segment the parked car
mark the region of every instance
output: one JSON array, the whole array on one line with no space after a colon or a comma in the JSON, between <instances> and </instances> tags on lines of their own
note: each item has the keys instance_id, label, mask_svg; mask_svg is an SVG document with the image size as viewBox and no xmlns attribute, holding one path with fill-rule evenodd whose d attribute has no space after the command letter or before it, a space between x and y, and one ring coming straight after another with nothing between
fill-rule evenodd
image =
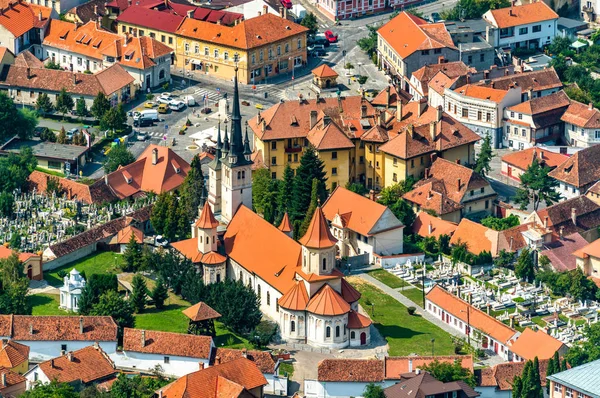
<instances>
[{"instance_id":1,"label":"parked car","mask_svg":"<svg viewBox=\"0 0 600 398\"><path fill-rule=\"evenodd\" d=\"M44 133L49 131L50 129L47 127L46 127L39 126L35 128L33 134L34 137L39 137Z\"/></svg>"},{"instance_id":2,"label":"parked car","mask_svg":"<svg viewBox=\"0 0 600 398\"><path fill-rule=\"evenodd\" d=\"M171 93L167 92L165 92L161 94L160 97L170 97L172 96Z\"/></svg>"},{"instance_id":3,"label":"parked car","mask_svg":"<svg viewBox=\"0 0 600 398\"><path fill-rule=\"evenodd\" d=\"M170 96L163 96L161 95L157 100L158 103L163 104L167 104L167 105L174 100L174 98Z\"/></svg>"},{"instance_id":4,"label":"parked car","mask_svg":"<svg viewBox=\"0 0 600 398\"><path fill-rule=\"evenodd\" d=\"M160 113L164 114L168 113L169 109L168 104L166 103L160 103L157 109L158 113Z\"/></svg>"},{"instance_id":5,"label":"parked car","mask_svg":"<svg viewBox=\"0 0 600 398\"><path fill-rule=\"evenodd\" d=\"M146 127L153 126L154 121L153 118L142 115L139 119L135 119L133 123L134 127ZM139 140L142 141L144 140Z\"/></svg>"},{"instance_id":6,"label":"parked car","mask_svg":"<svg viewBox=\"0 0 600 398\"><path fill-rule=\"evenodd\" d=\"M151 109L152 110L148 109L150 110L145 110L141 111L139 117L145 117L151 119L155 122L159 122L160 121L158 113L159 113L157 110Z\"/></svg>"},{"instance_id":7,"label":"parked car","mask_svg":"<svg viewBox=\"0 0 600 398\"><path fill-rule=\"evenodd\" d=\"M70 140L72 139L74 135L79 133L79 129L77 128L73 128L66 132L66 137L69 141Z\"/></svg>"},{"instance_id":8,"label":"parked car","mask_svg":"<svg viewBox=\"0 0 600 398\"><path fill-rule=\"evenodd\" d=\"M136 139L139 141L145 141L148 137L147 133L142 131L138 131L136 135Z\"/></svg>"},{"instance_id":9,"label":"parked car","mask_svg":"<svg viewBox=\"0 0 600 398\"><path fill-rule=\"evenodd\" d=\"M291 0L280 0L281 4L287 9L291 9L293 6Z\"/></svg>"},{"instance_id":10,"label":"parked car","mask_svg":"<svg viewBox=\"0 0 600 398\"><path fill-rule=\"evenodd\" d=\"M171 110L178 111L182 111L185 107L186 106L184 102L179 100L176 100L169 103L169 107Z\"/></svg>"},{"instance_id":11,"label":"parked car","mask_svg":"<svg viewBox=\"0 0 600 398\"><path fill-rule=\"evenodd\" d=\"M147 108L153 108L155 105L155 103L151 102L146 102L145 104L144 102L144 107Z\"/></svg>"},{"instance_id":12,"label":"parked car","mask_svg":"<svg viewBox=\"0 0 600 398\"><path fill-rule=\"evenodd\" d=\"M155 239L155 245L157 246L161 246L165 247L169 244L168 240L161 235L157 235Z\"/></svg>"},{"instance_id":13,"label":"parked car","mask_svg":"<svg viewBox=\"0 0 600 398\"><path fill-rule=\"evenodd\" d=\"M311 46L307 47L307 51L309 52L313 52L316 50L325 50L325 46L322 44L314 44Z\"/></svg>"},{"instance_id":14,"label":"parked car","mask_svg":"<svg viewBox=\"0 0 600 398\"><path fill-rule=\"evenodd\" d=\"M434 12L430 15L429 20L429 22L433 23L440 22L442 19L439 13L435 12Z\"/></svg>"},{"instance_id":15,"label":"parked car","mask_svg":"<svg viewBox=\"0 0 600 398\"><path fill-rule=\"evenodd\" d=\"M329 43L336 43L338 40L338 35L334 34L331 30L328 30L324 32L324 34L326 38Z\"/></svg>"}]
</instances>

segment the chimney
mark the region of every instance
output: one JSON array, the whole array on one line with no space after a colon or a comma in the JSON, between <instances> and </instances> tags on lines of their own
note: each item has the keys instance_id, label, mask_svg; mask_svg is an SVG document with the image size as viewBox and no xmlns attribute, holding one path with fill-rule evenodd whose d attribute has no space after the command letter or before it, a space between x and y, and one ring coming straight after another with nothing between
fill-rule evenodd
<instances>
[{"instance_id":1,"label":"chimney","mask_svg":"<svg viewBox=\"0 0 600 398\"><path fill-rule=\"evenodd\" d=\"M549 217L547 216L545 216L544 219L544 228L547 229L548 227L548 221Z\"/></svg>"},{"instance_id":2,"label":"chimney","mask_svg":"<svg viewBox=\"0 0 600 398\"><path fill-rule=\"evenodd\" d=\"M281 18L285 18L284 17L283 7L281 5L279 8L279 14Z\"/></svg>"},{"instance_id":3,"label":"chimney","mask_svg":"<svg viewBox=\"0 0 600 398\"><path fill-rule=\"evenodd\" d=\"M312 129L315 125L317 122L317 113L319 113L315 110L311 110L310 113L310 129Z\"/></svg>"},{"instance_id":4,"label":"chimney","mask_svg":"<svg viewBox=\"0 0 600 398\"><path fill-rule=\"evenodd\" d=\"M443 109L441 105L438 105L437 109L436 107L436 119L439 123L441 121L443 112Z\"/></svg>"},{"instance_id":5,"label":"chimney","mask_svg":"<svg viewBox=\"0 0 600 398\"><path fill-rule=\"evenodd\" d=\"M77 30L79 26L79 23L76 21L74 25L74 31L78 31Z\"/></svg>"},{"instance_id":6,"label":"chimney","mask_svg":"<svg viewBox=\"0 0 600 398\"><path fill-rule=\"evenodd\" d=\"M141 346L144 347L146 346L146 339L145 330L142 330L141 333Z\"/></svg>"},{"instance_id":7,"label":"chimney","mask_svg":"<svg viewBox=\"0 0 600 398\"><path fill-rule=\"evenodd\" d=\"M27 79L30 79L31 77L31 71L30 67L27 67L26 70L27 75Z\"/></svg>"},{"instance_id":8,"label":"chimney","mask_svg":"<svg viewBox=\"0 0 600 398\"><path fill-rule=\"evenodd\" d=\"M73 84L76 85L77 83L77 76L75 72L73 72Z\"/></svg>"},{"instance_id":9,"label":"chimney","mask_svg":"<svg viewBox=\"0 0 600 398\"><path fill-rule=\"evenodd\" d=\"M367 116L367 106L365 105L361 105L361 118L366 118Z\"/></svg>"},{"instance_id":10,"label":"chimney","mask_svg":"<svg viewBox=\"0 0 600 398\"><path fill-rule=\"evenodd\" d=\"M429 168L425 168L424 173L424 178L427 179L429 178L429 174L430 170Z\"/></svg>"},{"instance_id":11,"label":"chimney","mask_svg":"<svg viewBox=\"0 0 600 398\"><path fill-rule=\"evenodd\" d=\"M396 108L396 120L401 122L402 118L403 105L398 95L397 99Z\"/></svg>"},{"instance_id":12,"label":"chimney","mask_svg":"<svg viewBox=\"0 0 600 398\"><path fill-rule=\"evenodd\" d=\"M512 252L514 240L514 237L512 236L510 237L509 248L509 252Z\"/></svg>"},{"instance_id":13,"label":"chimney","mask_svg":"<svg viewBox=\"0 0 600 398\"><path fill-rule=\"evenodd\" d=\"M38 20L41 21L43 20L43 15L41 11L39 11L38 16Z\"/></svg>"},{"instance_id":14,"label":"chimney","mask_svg":"<svg viewBox=\"0 0 600 398\"><path fill-rule=\"evenodd\" d=\"M247 358L247 349L245 348L244 347L241 351L242 357Z\"/></svg>"},{"instance_id":15,"label":"chimney","mask_svg":"<svg viewBox=\"0 0 600 398\"><path fill-rule=\"evenodd\" d=\"M437 122L433 121L429 124L430 139L433 143L435 141L436 137Z\"/></svg>"},{"instance_id":16,"label":"chimney","mask_svg":"<svg viewBox=\"0 0 600 398\"><path fill-rule=\"evenodd\" d=\"M590 102L588 106L588 108L590 111L593 110L593 104Z\"/></svg>"},{"instance_id":17,"label":"chimney","mask_svg":"<svg viewBox=\"0 0 600 398\"><path fill-rule=\"evenodd\" d=\"M561 226L559 230L559 236L560 240L563 240L564 234L564 226Z\"/></svg>"},{"instance_id":18,"label":"chimney","mask_svg":"<svg viewBox=\"0 0 600 398\"><path fill-rule=\"evenodd\" d=\"M199 370L203 370L205 368L205 364L203 362L199 362Z\"/></svg>"},{"instance_id":19,"label":"chimney","mask_svg":"<svg viewBox=\"0 0 600 398\"><path fill-rule=\"evenodd\" d=\"M415 374L418 375L420 375L421 371L421 369L417 368L415 370Z\"/></svg>"},{"instance_id":20,"label":"chimney","mask_svg":"<svg viewBox=\"0 0 600 398\"><path fill-rule=\"evenodd\" d=\"M187 17L191 19L193 18L194 14L194 10L188 10L187 13Z\"/></svg>"},{"instance_id":21,"label":"chimney","mask_svg":"<svg viewBox=\"0 0 600 398\"><path fill-rule=\"evenodd\" d=\"M407 127L407 131L411 139L412 138L414 137L414 131L412 123L411 125L410 123Z\"/></svg>"},{"instance_id":22,"label":"chimney","mask_svg":"<svg viewBox=\"0 0 600 398\"><path fill-rule=\"evenodd\" d=\"M376 201L375 192L374 190L370 190L369 193L369 199L372 201Z\"/></svg>"},{"instance_id":23,"label":"chimney","mask_svg":"<svg viewBox=\"0 0 600 398\"><path fill-rule=\"evenodd\" d=\"M266 14L264 15L268 14L268 7L267 5L263 5L263 14Z\"/></svg>"},{"instance_id":24,"label":"chimney","mask_svg":"<svg viewBox=\"0 0 600 398\"><path fill-rule=\"evenodd\" d=\"M105 173L104 178L105 185L108 185L108 175L106 174Z\"/></svg>"},{"instance_id":25,"label":"chimney","mask_svg":"<svg viewBox=\"0 0 600 398\"><path fill-rule=\"evenodd\" d=\"M491 308L490 304L487 304L486 307L486 311L487 315L490 315L490 306Z\"/></svg>"},{"instance_id":26,"label":"chimney","mask_svg":"<svg viewBox=\"0 0 600 398\"><path fill-rule=\"evenodd\" d=\"M379 119L378 117L379 124L381 127L385 127L385 111L384 113L383 111L379 113Z\"/></svg>"},{"instance_id":27,"label":"chimney","mask_svg":"<svg viewBox=\"0 0 600 398\"><path fill-rule=\"evenodd\" d=\"M152 151L152 164L155 165L158 163L158 149L156 148L155 147Z\"/></svg>"},{"instance_id":28,"label":"chimney","mask_svg":"<svg viewBox=\"0 0 600 398\"><path fill-rule=\"evenodd\" d=\"M84 332L84 321L82 316L80 316L79 321L79 330L80 334L83 334Z\"/></svg>"},{"instance_id":29,"label":"chimney","mask_svg":"<svg viewBox=\"0 0 600 398\"><path fill-rule=\"evenodd\" d=\"M510 328L514 328L514 316L510 316Z\"/></svg>"},{"instance_id":30,"label":"chimney","mask_svg":"<svg viewBox=\"0 0 600 398\"><path fill-rule=\"evenodd\" d=\"M50 367L53 368L54 368L54 359L51 359L50 362Z\"/></svg>"},{"instance_id":31,"label":"chimney","mask_svg":"<svg viewBox=\"0 0 600 398\"><path fill-rule=\"evenodd\" d=\"M442 54L442 56L439 56L438 59L438 64L442 64L445 63L445 58Z\"/></svg>"},{"instance_id":32,"label":"chimney","mask_svg":"<svg viewBox=\"0 0 600 398\"><path fill-rule=\"evenodd\" d=\"M418 108L418 117L420 117L423 113L424 112L427 105L427 102L425 98L423 98L419 101Z\"/></svg>"},{"instance_id":33,"label":"chimney","mask_svg":"<svg viewBox=\"0 0 600 398\"><path fill-rule=\"evenodd\" d=\"M286 19L287 19L287 8L284 7L283 10L283 18Z\"/></svg>"},{"instance_id":34,"label":"chimney","mask_svg":"<svg viewBox=\"0 0 600 398\"><path fill-rule=\"evenodd\" d=\"M221 364L221 360L220 356L216 355L218 356L215 356L214 363L214 365L219 365Z\"/></svg>"},{"instance_id":35,"label":"chimney","mask_svg":"<svg viewBox=\"0 0 600 398\"><path fill-rule=\"evenodd\" d=\"M261 11L258 11L257 15L258 13L258 16L261 16Z\"/></svg>"},{"instance_id":36,"label":"chimney","mask_svg":"<svg viewBox=\"0 0 600 398\"><path fill-rule=\"evenodd\" d=\"M390 105L390 93L391 87L388 85L386 88L386 110ZM397 99L398 101L398 97L397 95Z\"/></svg>"},{"instance_id":37,"label":"chimney","mask_svg":"<svg viewBox=\"0 0 600 398\"><path fill-rule=\"evenodd\" d=\"M261 123L261 115L260 111L258 111L257 116L257 117L256 121L257 125Z\"/></svg>"},{"instance_id":38,"label":"chimney","mask_svg":"<svg viewBox=\"0 0 600 398\"><path fill-rule=\"evenodd\" d=\"M316 93L316 102L317 104L320 103L320 94L318 93Z\"/></svg>"},{"instance_id":39,"label":"chimney","mask_svg":"<svg viewBox=\"0 0 600 398\"><path fill-rule=\"evenodd\" d=\"M483 73L483 78L484 80L489 79L489 70L485 70Z\"/></svg>"},{"instance_id":40,"label":"chimney","mask_svg":"<svg viewBox=\"0 0 600 398\"><path fill-rule=\"evenodd\" d=\"M408 362L408 371L409 373L412 372L413 368L413 363L412 359L409 359Z\"/></svg>"},{"instance_id":41,"label":"chimney","mask_svg":"<svg viewBox=\"0 0 600 398\"><path fill-rule=\"evenodd\" d=\"M261 131L263 134L266 130L266 120L264 119L262 119L261 127Z\"/></svg>"},{"instance_id":42,"label":"chimney","mask_svg":"<svg viewBox=\"0 0 600 398\"><path fill-rule=\"evenodd\" d=\"M29 327L29 334L32 335L34 334L33 325L34 324L30 324Z\"/></svg>"},{"instance_id":43,"label":"chimney","mask_svg":"<svg viewBox=\"0 0 600 398\"><path fill-rule=\"evenodd\" d=\"M577 225L577 212L575 208L572 208L571 211L571 219L574 225Z\"/></svg>"},{"instance_id":44,"label":"chimney","mask_svg":"<svg viewBox=\"0 0 600 398\"><path fill-rule=\"evenodd\" d=\"M428 235L431 235L433 231L433 227L431 221L428 226Z\"/></svg>"},{"instance_id":45,"label":"chimney","mask_svg":"<svg viewBox=\"0 0 600 398\"><path fill-rule=\"evenodd\" d=\"M3 372L1 376L2 386L6 387L7 386L6 381L6 372Z\"/></svg>"},{"instance_id":46,"label":"chimney","mask_svg":"<svg viewBox=\"0 0 600 398\"><path fill-rule=\"evenodd\" d=\"M73 352L71 351L70 350L67 354L67 358L69 362L72 362L73 360Z\"/></svg>"},{"instance_id":47,"label":"chimney","mask_svg":"<svg viewBox=\"0 0 600 398\"><path fill-rule=\"evenodd\" d=\"M457 181L457 191L460 191L461 187L461 182L462 182L460 178L458 178Z\"/></svg>"},{"instance_id":48,"label":"chimney","mask_svg":"<svg viewBox=\"0 0 600 398\"><path fill-rule=\"evenodd\" d=\"M132 4L132 0L128 0L128 6L131 6Z\"/></svg>"},{"instance_id":49,"label":"chimney","mask_svg":"<svg viewBox=\"0 0 600 398\"><path fill-rule=\"evenodd\" d=\"M96 5L94 5L94 15L97 16L98 16L98 6ZM41 10L40 12L40 17L41 15Z\"/></svg>"},{"instance_id":50,"label":"chimney","mask_svg":"<svg viewBox=\"0 0 600 398\"><path fill-rule=\"evenodd\" d=\"M127 32L126 31L123 35L124 39L123 41L123 45L122 45L123 47L127 47L127 46L129 39L129 33Z\"/></svg>"}]
</instances>

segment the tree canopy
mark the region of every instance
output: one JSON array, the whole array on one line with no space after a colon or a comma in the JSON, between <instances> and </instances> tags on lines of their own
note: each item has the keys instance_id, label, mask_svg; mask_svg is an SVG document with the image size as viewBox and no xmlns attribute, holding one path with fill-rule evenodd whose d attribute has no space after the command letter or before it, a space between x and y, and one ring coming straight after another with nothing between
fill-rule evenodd
<instances>
[{"instance_id":1,"label":"tree canopy","mask_svg":"<svg viewBox=\"0 0 600 398\"><path fill-rule=\"evenodd\" d=\"M135 158L125 145L117 145L111 149L106 158L104 162L104 168L106 173L110 173L118 169L119 166L124 166L134 162Z\"/></svg>"},{"instance_id":2,"label":"tree canopy","mask_svg":"<svg viewBox=\"0 0 600 398\"><path fill-rule=\"evenodd\" d=\"M561 196L558 190L559 185L558 181L548 176L548 174L551 170L549 166L540 164L536 158L523 174L520 175L520 186L517 191L515 202L520 205L521 210L525 210L531 203L536 212L542 202L549 206L559 201Z\"/></svg>"},{"instance_id":3,"label":"tree canopy","mask_svg":"<svg viewBox=\"0 0 600 398\"><path fill-rule=\"evenodd\" d=\"M313 146L309 145L306 149L300 160L300 165L296 170L296 174L294 178L292 203L292 207L289 216L294 221L303 219L310 205L313 179L318 179L318 198L322 203L327 199L326 175L324 162L319 158Z\"/></svg>"},{"instance_id":4,"label":"tree canopy","mask_svg":"<svg viewBox=\"0 0 600 398\"><path fill-rule=\"evenodd\" d=\"M462 380L472 387L476 385L474 374L468 369L462 367L461 362L457 360L452 363L435 361L423 366L423 370L427 371L435 378L443 383Z\"/></svg>"},{"instance_id":5,"label":"tree canopy","mask_svg":"<svg viewBox=\"0 0 600 398\"><path fill-rule=\"evenodd\" d=\"M491 134L486 134L484 138L478 154L476 160L475 164L474 171L484 176L488 175L491 171L491 167L490 165L491 161L494 156L492 149L491 142Z\"/></svg>"}]
</instances>

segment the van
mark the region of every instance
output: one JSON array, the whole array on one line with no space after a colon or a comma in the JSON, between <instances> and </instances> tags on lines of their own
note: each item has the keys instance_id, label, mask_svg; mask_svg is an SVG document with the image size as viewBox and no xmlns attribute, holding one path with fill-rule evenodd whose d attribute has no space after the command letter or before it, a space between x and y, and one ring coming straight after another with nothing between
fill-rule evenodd
<instances>
[{"instance_id":1,"label":"van","mask_svg":"<svg viewBox=\"0 0 600 398\"><path fill-rule=\"evenodd\" d=\"M162 103L158 105L157 112L160 113L164 114L168 113L169 108L167 104Z\"/></svg>"},{"instance_id":2,"label":"van","mask_svg":"<svg viewBox=\"0 0 600 398\"><path fill-rule=\"evenodd\" d=\"M195 98L193 96L189 95L185 97L184 96L184 100L187 106L195 106L196 104Z\"/></svg>"},{"instance_id":3,"label":"van","mask_svg":"<svg viewBox=\"0 0 600 398\"><path fill-rule=\"evenodd\" d=\"M134 121L134 127L144 127L153 126L154 120L151 118L145 116L141 116L139 119L135 120Z\"/></svg>"},{"instance_id":4,"label":"van","mask_svg":"<svg viewBox=\"0 0 600 398\"><path fill-rule=\"evenodd\" d=\"M142 117L151 119L154 121L158 122L159 120L159 116L157 110L152 109L148 109L140 112L140 118Z\"/></svg>"},{"instance_id":5,"label":"van","mask_svg":"<svg viewBox=\"0 0 600 398\"><path fill-rule=\"evenodd\" d=\"M169 108L172 110L177 111L182 111L185 107L185 103L182 101L173 101L169 104Z\"/></svg>"}]
</instances>

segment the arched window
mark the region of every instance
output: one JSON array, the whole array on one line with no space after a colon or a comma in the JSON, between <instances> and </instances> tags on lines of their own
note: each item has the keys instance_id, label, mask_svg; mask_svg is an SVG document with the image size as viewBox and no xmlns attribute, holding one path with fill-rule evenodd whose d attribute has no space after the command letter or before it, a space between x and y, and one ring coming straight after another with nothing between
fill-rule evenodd
<instances>
[{"instance_id":1,"label":"arched window","mask_svg":"<svg viewBox=\"0 0 600 398\"><path fill-rule=\"evenodd\" d=\"M279 305L277 299L276 302L276 312L279 312Z\"/></svg>"},{"instance_id":2,"label":"arched window","mask_svg":"<svg viewBox=\"0 0 600 398\"><path fill-rule=\"evenodd\" d=\"M326 338L330 338L331 336L331 327L327 326L326 329Z\"/></svg>"},{"instance_id":3,"label":"arched window","mask_svg":"<svg viewBox=\"0 0 600 398\"><path fill-rule=\"evenodd\" d=\"M159 79L164 79L165 77L165 71L163 70L162 69L159 73Z\"/></svg>"},{"instance_id":4,"label":"arched window","mask_svg":"<svg viewBox=\"0 0 600 398\"><path fill-rule=\"evenodd\" d=\"M221 277L220 273L217 273L216 276L216 282L219 283L221 282Z\"/></svg>"},{"instance_id":5,"label":"arched window","mask_svg":"<svg viewBox=\"0 0 600 398\"><path fill-rule=\"evenodd\" d=\"M325 271L327 269L326 258L323 258L322 261L322 270Z\"/></svg>"},{"instance_id":6,"label":"arched window","mask_svg":"<svg viewBox=\"0 0 600 398\"><path fill-rule=\"evenodd\" d=\"M290 328L291 332L295 332L295 321L292 320L290 324Z\"/></svg>"},{"instance_id":7,"label":"arched window","mask_svg":"<svg viewBox=\"0 0 600 398\"><path fill-rule=\"evenodd\" d=\"M209 244L209 238L210 237L206 236L206 244Z\"/></svg>"},{"instance_id":8,"label":"arched window","mask_svg":"<svg viewBox=\"0 0 600 398\"><path fill-rule=\"evenodd\" d=\"M351 339L355 339L355 332L353 331L351 331L350 335Z\"/></svg>"},{"instance_id":9,"label":"arched window","mask_svg":"<svg viewBox=\"0 0 600 398\"><path fill-rule=\"evenodd\" d=\"M266 298L266 303L269 307L270 305L270 293L271 292L267 291Z\"/></svg>"},{"instance_id":10,"label":"arched window","mask_svg":"<svg viewBox=\"0 0 600 398\"><path fill-rule=\"evenodd\" d=\"M340 337L340 327L338 326L336 326L336 330L335 337Z\"/></svg>"},{"instance_id":11,"label":"arched window","mask_svg":"<svg viewBox=\"0 0 600 398\"><path fill-rule=\"evenodd\" d=\"M241 171L242 179L245 179L245 171L243 170Z\"/></svg>"},{"instance_id":12,"label":"arched window","mask_svg":"<svg viewBox=\"0 0 600 398\"><path fill-rule=\"evenodd\" d=\"M238 180L239 179L241 178L241 173L242 172L238 171L237 176Z\"/></svg>"}]
</instances>

